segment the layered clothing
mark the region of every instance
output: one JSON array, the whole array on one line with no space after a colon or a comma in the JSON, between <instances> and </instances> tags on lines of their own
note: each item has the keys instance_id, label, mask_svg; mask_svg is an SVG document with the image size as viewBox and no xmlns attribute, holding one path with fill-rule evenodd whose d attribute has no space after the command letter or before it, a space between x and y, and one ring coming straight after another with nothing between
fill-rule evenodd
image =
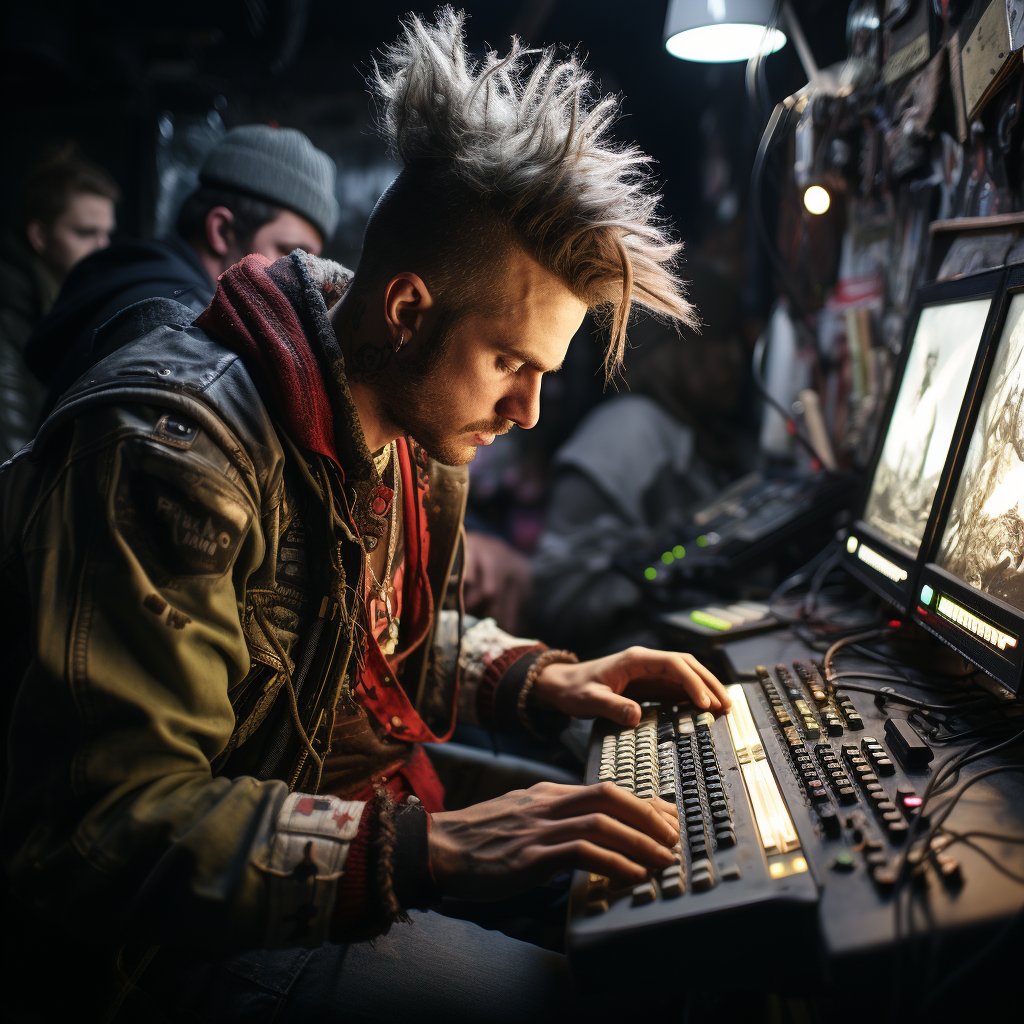
<instances>
[{"instance_id":1,"label":"layered clothing","mask_svg":"<svg viewBox=\"0 0 1024 1024\"><path fill-rule=\"evenodd\" d=\"M4 863L18 898L80 937L218 950L300 946L373 934L434 897L426 849L430 812L442 808L443 790L421 746L448 738L457 719L508 731L559 729L565 722L523 700L526 677L544 648L447 608L468 484L467 470L438 465L410 438L399 439L387 479L380 476L361 432L327 309L348 288L349 274L336 265L298 252L273 264L253 255L224 275L212 305L199 317L173 300L146 300L125 310L103 329L108 355L65 395L32 444L0 473L0 565L14 677L21 680L10 721L10 774L0 830ZM393 500L403 542L399 631L395 650L383 651L367 615L366 554L386 537Z\"/></svg>"}]
</instances>

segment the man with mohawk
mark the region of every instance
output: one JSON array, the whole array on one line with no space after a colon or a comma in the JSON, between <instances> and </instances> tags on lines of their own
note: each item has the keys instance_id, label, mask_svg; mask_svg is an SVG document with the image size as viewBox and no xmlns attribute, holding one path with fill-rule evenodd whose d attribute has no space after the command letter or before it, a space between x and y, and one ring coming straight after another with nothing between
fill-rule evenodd
<instances>
[{"instance_id":1,"label":"man with mohawk","mask_svg":"<svg viewBox=\"0 0 1024 1024\"><path fill-rule=\"evenodd\" d=\"M542 375L558 368L588 308L607 317L609 374L620 362L631 305L688 323L693 316L671 267L678 248L663 235L642 154L609 141L613 100L591 101L589 79L576 62L544 53L534 63L517 41L504 59L471 60L463 42L463 17L444 8L432 24L411 16L371 76L385 136L404 169L373 210L356 273L298 251L274 263L251 255L223 275L214 302L197 318L173 301L151 300L126 309L108 327L107 356L67 393L32 445L2 470L4 596L20 685L12 714L10 768L2 825L3 859L18 907L30 907L31 928L60 928L75 941L74 964L119 947L127 984L101 1010L139 1012L144 1019L291 1020L335 1012L345 1019L539 1019L569 993L563 957L428 910L445 897L488 900L517 893L573 867L634 884L669 862L679 835L674 806L613 787L541 784L463 810L444 811L442 788L421 746L448 738L457 718L502 731L556 734L572 715L636 724L644 695L685 700L717 712L730 704L721 683L690 656L637 648L591 663L442 609L459 541L469 460L499 433L536 423Z\"/></svg>"}]
</instances>

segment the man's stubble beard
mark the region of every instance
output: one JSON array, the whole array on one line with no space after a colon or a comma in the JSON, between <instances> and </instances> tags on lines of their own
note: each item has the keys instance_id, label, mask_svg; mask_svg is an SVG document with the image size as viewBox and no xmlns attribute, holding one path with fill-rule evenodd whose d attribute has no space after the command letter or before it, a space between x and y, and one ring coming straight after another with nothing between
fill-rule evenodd
<instances>
[{"instance_id":1,"label":"man's stubble beard","mask_svg":"<svg viewBox=\"0 0 1024 1024\"><path fill-rule=\"evenodd\" d=\"M498 417L461 426L453 430L444 426L449 413L451 396L454 386L445 364L450 330L453 324L441 322L427 343L425 356L403 365L396 358L392 363L386 384L379 394L381 410L388 420L417 441L431 459L448 466L459 466L472 462L478 447L459 439L472 432L504 434L514 425L511 421Z\"/></svg>"}]
</instances>

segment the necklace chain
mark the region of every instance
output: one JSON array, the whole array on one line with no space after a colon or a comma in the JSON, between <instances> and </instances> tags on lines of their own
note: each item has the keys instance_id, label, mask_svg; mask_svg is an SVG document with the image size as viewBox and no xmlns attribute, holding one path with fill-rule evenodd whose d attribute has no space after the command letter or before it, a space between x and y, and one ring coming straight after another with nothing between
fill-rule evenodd
<instances>
[{"instance_id":1,"label":"necklace chain","mask_svg":"<svg viewBox=\"0 0 1024 1024\"><path fill-rule=\"evenodd\" d=\"M397 509L399 502L399 475L395 462L394 484L389 521L387 558L381 581L373 572L368 552L366 563L370 576L372 586L384 604L388 623L388 641L381 647L385 654L392 654L398 638L397 623L393 614L390 595L392 590L391 577L393 562L397 544ZM392 460L392 441L380 458L385 469ZM375 456L375 464L381 474L380 465Z\"/></svg>"}]
</instances>

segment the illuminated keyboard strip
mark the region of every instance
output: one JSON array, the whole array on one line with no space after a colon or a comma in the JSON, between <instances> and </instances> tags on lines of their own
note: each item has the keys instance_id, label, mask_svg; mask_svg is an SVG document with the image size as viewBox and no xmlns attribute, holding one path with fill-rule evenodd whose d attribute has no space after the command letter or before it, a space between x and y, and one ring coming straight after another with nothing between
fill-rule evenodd
<instances>
[{"instance_id":1,"label":"illuminated keyboard strip","mask_svg":"<svg viewBox=\"0 0 1024 1024\"><path fill-rule=\"evenodd\" d=\"M940 594L936 605L936 609L940 615L965 629L991 645L1002 651L1009 647L1014 649L1017 645L1017 637L1004 633L994 626L971 613L945 596Z\"/></svg>"},{"instance_id":2,"label":"illuminated keyboard strip","mask_svg":"<svg viewBox=\"0 0 1024 1024\"><path fill-rule=\"evenodd\" d=\"M857 557L866 564L891 580L898 583L905 581L909 577L906 571L865 544L861 543L857 552Z\"/></svg>"},{"instance_id":3,"label":"illuminated keyboard strip","mask_svg":"<svg viewBox=\"0 0 1024 1024\"><path fill-rule=\"evenodd\" d=\"M734 704L726 718L730 734L754 813L755 820L765 854L769 856L798 849L800 845L794 826L765 754L742 687L738 684L727 687L727 691Z\"/></svg>"}]
</instances>

